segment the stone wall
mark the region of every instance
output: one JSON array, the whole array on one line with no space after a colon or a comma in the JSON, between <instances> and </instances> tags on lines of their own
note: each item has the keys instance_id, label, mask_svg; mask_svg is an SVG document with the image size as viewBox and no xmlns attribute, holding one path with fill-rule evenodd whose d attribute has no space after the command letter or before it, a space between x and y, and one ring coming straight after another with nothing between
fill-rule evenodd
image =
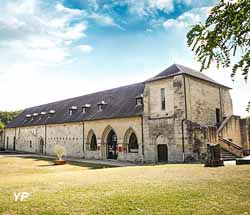
<instances>
[{"instance_id":1,"label":"stone wall","mask_svg":"<svg viewBox=\"0 0 250 215\"><path fill-rule=\"evenodd\" d=\"M14 150L15 136L16 130L15 128L11 128L9 129L5 129L5 149L8 150Z\"/></svg>"},{"instance_id":2,"label":"stone wall","mask_svg":"<svg viewBox=\"0 0 250 215\"><path fill-rule=\"evenodd\" d=\"M217 127L205 126L192 122L188 120L184 122L185 134L185 142L184 147L185 145L185 162L188 162L205 161L207 157L207 144L217 144Z\"/></svg>"},{"instance_id":3,"label":"stone wall","mask_svg":"<svg viewBox=\"0 0 250 215\"><path fill-rule=\"evenodd\" d=\"M4 130L1 130L0 128L0 150L4 149Z\"/></svg>"},{"instance_id":4,"label":"stone wall","mask_svg":"<svg viewBox=\"0 0 250 215\"><path fill-rule=\"evenodd\" d=\"M240 120L240 125L241 139L241 143L244 150L244 155L249 155L250 153L250 118L245 118Z\"/></svg>"},{"instance_id":5,"label":"stone wall","mask_svg":"<svg viewBox=\"0 0 250 215\"><path fill-rule=\"evenodd\" d=\"M138 162L143 160L142 151L142 132L141 125L142 121L140 116L137 117L133 117L117 119L113 119L89 121L83 122L45 125L33 126L16 128L6 129L6 144L8 141L8 149L14 150L13 149L14 138L16 137L15 149L18 151L37 153L50 155L54 155L54 149L55 145L61 145L65 147L67 154L67 156L80 158L84 157L87 159L106 159L106 152L107 134L113 129L117 136L118 144L121 150L118 154L118 160L124 160ZM131 131L135 133L138 141L139 149L139 153L129 153L127 149L128 145L129 134L131 134ZM94 132L97 138L98 147L98 151L90 151L88 146L89 142L88 135L89 137L89 132Z\"/></svg>"},{"instance_id":6,"label":"stone wall","mask_svg":"<svg viewBox=\"0 0 250 215\"><path fill-rule=\"evenodd\" d=\"M222 117L225 118L229 116L233 115L233 105L232 100L229 89L224 88L220 88L221 105L222 113Z\"/></svg>"},{"instance_id":7,"label":"stone wall","mask_svg":"<svg viewBox=\"0 0 250 215\"><path fill-rule=\"evenodd\" d=\"M25 127L17 128L16 131L16 150L19 151L23 151L35 153L39 153L39 144L40 138L46 139L45 138L45 126L33 126L29 127ZM7 137L7 134L6 135Z\"/></svg>"},{"instance_id":8,"label":"stone wall","mask_svg":"<svg viewBox=\"0 0 250 215\"><path fill-rule=\"evenodd\" d=\"M158 158L157 145L164 144L168 146L168 161L171 162L196 161L205 159L207 153L206 148L208 143L217 143L217 136L215 128L216 120L216 108L221 109L221 122L225 116L232 115L232 102L228 89L199 79L180 75L169 78L146 83L144 93L144 130L145 160L148 162L157 162ZM165 87L166 91L166 110L161 110L161 98L160 89Z\"/></svg>"},{"instance_id":9,"label":"stone wall","mask_svg":"<svg viewBox=\"0 0 250 215\"><path fill-rule=\"evenodd\" d=\"M118 146L121 150L118 154L118 160L123 160L139 162L143 160L142 143L142 134L141 123L142 125L141 117L128 117L130 118L109 119L105 120L91 121L84 121L84 132L85 152L84 154L86 159L106 159L107 155L106 153L107 151L106 149L107 137L110 131L113 130L117 136L117 140ZM139 153L128 153L128 133L134 132L137 138L139 147ZM90 144L89 133L93 132L96 136L98 145L98 151L92 151L88 150L88 145Z\"/></svg>"},{"instance_id":10,"label":"stone wall","mask_svg":"<svg viewBox=\"0 0 250 215\"><path fill-rule=\"evenodd\" d=\"M249 155L250 153L250 124L249 119L241 119L241 117L239 116L231 115L233 116L227 118L223 123L218 131L218 135L222 138L235 144L243 148L243 154L245 155Z\"/></svg>"},{"instance_id":11,"label":"stone wall","mask_svg":"<svg viewBox=\"0 0 250 215\"><path fill-rule=\"evenodd\" d=\"M171 78L160 80L148 83L147 82L145 86L144 97L144 128L143 130L144 134L145 156L145 162L158 162L158 145L167 145L168 153L168 162L183 162L183 152L182 141L183 137L182 126L182 121L185 117L185 106L184 85L183 76L176 76ZM161 98L160 89L165 87L166 91L166 110L161 110Z\"/></svg>"},{"instance_id":12,"label":"stone wall","mask_svg":"<svg viewBox=\"0 0 250 215\"><path fill-rule=\"evenodd\" d=\"M186 97L187 105L187 119L191 121L195 122L199 124L215 126L216 122L216 108L221 110L221 121L224 119L222 118L232 115L233 111L231 97L227 88L220 87L217 85L192 77L187 76L185 77L186 83L186 89L187 99Z\"/></svg>"},{"instance_id":13,"label":"stone wall","mask_svg":"<svg viewBox=\"0 0 250 215\"><path fill-rule=\"evenodd\" d=\"M241 126L240 124L241 122L240 116L233 116L235 115L231 116L223 126L223 127L219 132L219 136L232 142L240 146L242 146Z\"/></svg>"},{"instance_id":14,"label":"stone wall","mask_svg":"<svg viewBox=\"0 0 250 215\"><path fill-rule=\"evenodd\" d=\"M56 144L61 145L65 147L67 154L67 156L81 158L79 157L83 157L83 126L81 122L77 122L79 123L69 123L61 124L47 125L46 140L46 153L49 154L54 154L54 148Z\"/></svg>"},{"instance_id":15,"label":"stone wall","mask_svg":"<svg viewBox=\"0 0 250 215\"><path fill-rule=\"evenodd\" d=\"M146 99L148 100L147 111L145 108L145 113L147 112L150 116L152 118L156 118L169 116L173 116L174 112L174 95L173 82L174 78L167 78L169 79L164 79L156 81L149 83L146 84L146 89L145 89L148 93L147 97L144 97L144 101ZM166 103L165 101L166 106L165 111L161 109L161 88L165 89L165 95Z\"/></svg>"}]
</instances>

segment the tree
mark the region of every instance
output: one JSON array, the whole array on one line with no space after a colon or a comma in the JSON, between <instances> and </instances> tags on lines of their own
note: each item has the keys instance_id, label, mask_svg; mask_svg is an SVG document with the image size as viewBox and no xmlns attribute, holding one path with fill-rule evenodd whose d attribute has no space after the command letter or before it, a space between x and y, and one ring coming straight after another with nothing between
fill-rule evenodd
<instances>
[{"instance_id":1,"label":"tree","mask_svg":"<svg viewBox=\"0 0 250 215\"><path fill-rule=\"evenodd\" d=\"M4 124L3 125L3 126L7 124L11 121L18 115L23 111L19 110L17 111L8 111L10 112L4 111L0 111L0 123Z\"/></svg>"},{"instance_id":2,"label":"tree","mask_svg":"<svg viewBox=\"0 0 250 215\"><path fill-rule=\"evenodd\" d=\"M248 107L247 105L246 111L250 113L250 102L248 102Z\"/></svg>"},{"instance_id":3,"label":"tree","mask_svg":"<svg viewBox=\"0 0 250 215\"><path fill-rule=\"evenodd\" d=\"M241 71L241 74L247 82L250 64L250 0L221 0L218 4L212 8L209 15L204 24L201 23L194 25L187 35L187 45L192 48L198 61L201 63L201 71L209 68L212 61L216 62L218 69L221 65L225 69L231 66L231 59L235 57L238 53L241 55L239 61L234 64L232 68L231 75L233 81L236 73ZM250 102L248 105L248 111L250 111Z\"/></svg>"},{"instance_id":4,"label":"tree","mask_svg":"<svg viewBox=\"0 0 250 215\"><path fill-rule=\"evenodd\" d=\"M0 120L0 130L3 129L4 129L4 125Z\"/></svg>"}]
</instances>

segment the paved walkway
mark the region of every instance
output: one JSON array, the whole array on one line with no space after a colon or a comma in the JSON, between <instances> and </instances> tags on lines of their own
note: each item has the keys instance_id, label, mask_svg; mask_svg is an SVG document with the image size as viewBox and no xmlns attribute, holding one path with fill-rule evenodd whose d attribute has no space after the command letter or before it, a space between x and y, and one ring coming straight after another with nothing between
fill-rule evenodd
<instances>
[{"instance_id":1,"label":"paved walkway","mask_svg":"<svg viewBox=\"0 0 250 215\"><path fill-rule=\"evenodd\" d=\"M124 161L110 160L90 160L78 158L75 158L67 157L66 160L69 161L81 163L92 164L101 165L114 166L119 167L132 166L136 166L136 164ZM8 151L2 151L4 152L0 152L0 157L35 157L42 158L55 159L56 157L57 156L43 155L36 154L30 153L23 153Z\"/></svg>"}]
</instances>

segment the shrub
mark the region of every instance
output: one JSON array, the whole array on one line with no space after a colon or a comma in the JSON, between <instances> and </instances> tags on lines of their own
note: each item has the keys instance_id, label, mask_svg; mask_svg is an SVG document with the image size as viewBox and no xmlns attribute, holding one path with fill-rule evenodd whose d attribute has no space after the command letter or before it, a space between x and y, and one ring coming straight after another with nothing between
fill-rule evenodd
<instances>
[{"instance_id":1,"label":"shrub","mask_svg":"<svg viewBox=\"0 0 250 215\"><path fill-rule=\"evenodd\" d=\"M58 145L56 145L54 149L54 151L59 160L63 160L63 157L67 156L66 155L66 151L65 147Z\"/></svg>"}]
</instances>

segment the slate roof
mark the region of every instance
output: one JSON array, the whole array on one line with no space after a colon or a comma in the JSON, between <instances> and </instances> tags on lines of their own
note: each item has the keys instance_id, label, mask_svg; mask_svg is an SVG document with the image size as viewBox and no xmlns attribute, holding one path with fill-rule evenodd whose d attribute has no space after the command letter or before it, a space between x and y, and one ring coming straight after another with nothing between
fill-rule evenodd
<instances>
[{"instance_id":1,"label":"slate roof","mask_svg":"<svg viewBox=\"0 0 250 215\"><path fill-rule=\"evenodd\" d=\"M108 90L82 96L60 101L29 108L26 109L6 126L8 128L23 126L41 125L59 123L76 122L91 120L114 118L118 118L142 115L143 111L143 106L139 105L136 105L136 96L143 94L144 88L144 83L138 83L136 84L130 85ZM90 104L91 106L86 113L82 113L82 106L87 105L85 104ZM102 111L98 111L98 104L102 102L102 101L106 102ZM33 114L38 112L38 116L33 117L33 120L29 119L28 121L26 115L29 114ZM73 110L74 114L70 115L69 110L72 106L76 106L78 110ZM55 110L55 114L47 114L51 110ZM41 115L40 112L46 112L46 115Z\"/></svg>"},{"instance_id":2,"label":"slate roof","mask_svg":"<svg viewBox=\"0 0 250 215\"><path fill-rule=\"evenodd\" d=\"M144 93L144 83L165 78L185 74L200 79L222 86L226 88L230 88L220 84L203 74L194 70L178 64L174 64L154 77L144 82L112 89L99 92L78 97L68 99L26 109L6 126L8 128L12 128L22 126L27 126L62 123L73 122L78 122L91 120L106 119L128 117L135 116L139 116L143 114L143 105L136 105L136 98ZM82 107L87 106L92 105L88 109L86 113L82 113ZM98 111L98 104L103 104L104 107L103 111ZM33 114L37 115L27 119L26 114L34 115ZM73 115L69 114L69 108L73 108ZM55 114L48 114L51 110L55 110Z\"/></svg>"},{"instance_id":3,"label":"slate roof","mask_svg":"<svg viewBox=\"0 0 250 215\"><path fill-rule=\"evenodd\" d=\"M174 64L172 65L157 75L152 78L147 80L146 82L148 82L158 80L165 78L183 74L194 77L199 79L204 80L209 82L226 88L231 89L231 88L221 84L212 79L204 74L200 72L184 66L182 65L176 64Z\"/></svg>"}]
</instances>

